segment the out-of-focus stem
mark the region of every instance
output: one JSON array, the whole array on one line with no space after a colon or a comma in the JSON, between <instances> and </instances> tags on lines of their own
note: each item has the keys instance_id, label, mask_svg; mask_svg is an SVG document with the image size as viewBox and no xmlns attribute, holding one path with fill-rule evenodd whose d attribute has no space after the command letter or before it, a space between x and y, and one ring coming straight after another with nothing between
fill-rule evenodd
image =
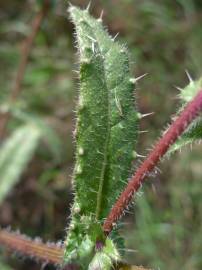
<instances>
[{"instance_id":1,"label":"out-of-focus stem","mask_svg":"<svg viewBox=\"0 0 202 270\"><path fill-rule=\"evenodd\" d=\"M14 82L13 88L10 95L9 99L9 103L15 102L19 96L21 92L22 87L22 83L28 61L29 56L33 45L34 40L40 28L42 21L46 15L49 8L49 0L44 0L44 3L42 8L37 14L33 20L32 25L32 29L30 35L25 39L24 44L21 55L21 57L19 65L17 72L16 78ZM1 140L4 136L6 129L7 124L10 118L10 113L8 112L4 112L0 117L0 138Z\"/></svg>"},{"instance_id":2,"label":"out-of-focus stem","mask_svg":"<svg viewBox=\"0 0 202 270\"><path fill-rule=\"evenodd\" d=\"M14 252L19 252L21 255L34 258L40 261L41 262L59 265L62 263L63 253L64 252L63 247L58 247L57 245L53 244L45 244L43 243L39 240L32 240L25 236L12 232L10 232L6 230L0 230L0 245L5 247Z\"/></svg>"}]
</instances>

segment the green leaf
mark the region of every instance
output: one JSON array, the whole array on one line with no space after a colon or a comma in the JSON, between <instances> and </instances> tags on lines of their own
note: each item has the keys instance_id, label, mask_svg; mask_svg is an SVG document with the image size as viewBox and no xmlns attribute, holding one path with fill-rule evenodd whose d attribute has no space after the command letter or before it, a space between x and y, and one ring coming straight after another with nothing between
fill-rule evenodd
<instances>
[{"instance_id":1,"label":"green leaf","mask_svg":"<svg viewBox=\"0 0 202 270\"><path fill-rule=\"evenodd\" d=\"M77 200L81 206L81 212L84 214L95 214L98 220L102 220L108 213L110 209L125 185L129 176L137 139L138 127L138 113L135 107L134 92L134 85L135 79L131 79L130 75L128 54L125 47L115 42L107 33L104 29L100 21L93 18L89 15L87 11L83 11L75 7L71 7L70 12L74 25L75 23L80 55L80 89L79 102L77 110L76 143L77 141L76 164L74 174L74 181Z\"/></svg>"},{"instance_id":2,"label":"green leaf","mask_svg":"<svg viewBox=\"0 0 202 270\"><path fill-rule=\"evenodd\" d=\"M1 147L0 152L0 204L4 200L7 195L14 185L16 184L25 168L32 157L38 143L40 136L40 132L36 126L31 125L27 125L19 128L9 137Z\"/></svg>"},{"instance_id":3,"label":"green leaf","mask_svg":"<svg viewBox=\"0 0 202 270\"><path fill-rule=\"evenodd\" d=\"M181 91L179 96L183 103L184 104L185 104L193 99L200 90L201 90L202 86L202 78L201 78L196 81L192 81L194 80L190 79L190 83L183 89Z\"/></svg>"},{"instance_id":4,"label":"green leaf","mask_svg":"<svg viewBox=\"0 0 202 270\"><path fill-rule=\"evenodd\" d=\"M202 138L202 120L198 121L195 121L183 135L177 141L174 145L172 145L168 152L168 155L178 150L187 145L191 145L195 142L200 141Z\"/></svg>"},{"instance_id":5,"label":"green leaf","mask_svg":"<svg viewBox=\"0 0 202 270\"><path fill-rule=\"evenodd\" d=\"M90 264L88 270L95 270L99 269L100 270L104 269L105 270L109 270L113 269L113 262L116 262L118 258L118 261L120 256L116 248L110 239L107 239L105 245L105 246L102 250L97 252Z\"/></svg>"},{"instance_id":6,"label":"green leaf","mask_svg":"<svg viewBox=\"0 0 202 270\"><path fill-rule=\"evenodd\" d=\"M98 240L103 241L105 248L108 240L113 247L113 241L105 238L102 231L102 227L103 220L109 212L114 203L126 184L130 173L132 162L135 156L134 154L138 133L138 129L139 115L136 109L135 104L134 87L136 82L136 78L131 78L129 60L127 49L110 37L103 27L100 19L96 20L88 14L88 10L84 10L71 6L69 10L72 19L76 29L80 61L80 91L77 109L76 140L76 163L73 176L75 192L75 201L72 210L72 221L69 228L66 250L64 258L65 262L74 261L78 262L86 270L95 253L95 242ZM118 252L116 247L106 261L106 270L112 265L113 258L118 258ZM106 259L104 249L92 260L97 262L97 258L104 256ZM85 246L85 240L88 247L86 253L81 255L81 247Z\"/></svg>"},{"instance_id":7,"label":"green leaf","mask_svg":"<svg viewBox=\"0 0 202 270\"><path fill-rule=\"evenodd\" d=\"M177 140L175 144L173 144L167 153L167 155L169 155L174 152L181 149L183 147L187 145L193 144L193 143L201 140L202 138L202 117L200 117L194 121L188 128L181 137ZM198 79L200 80L194 81L193 82L190 78L190 81L189 85L182 89L179 96L181 100L183 105L181 109L178 111L181 111L184 106L186 106L187 103L192 100L197 93L197 92L201 90L202 86L202 78Z\"/></svg>"}]
</instances>

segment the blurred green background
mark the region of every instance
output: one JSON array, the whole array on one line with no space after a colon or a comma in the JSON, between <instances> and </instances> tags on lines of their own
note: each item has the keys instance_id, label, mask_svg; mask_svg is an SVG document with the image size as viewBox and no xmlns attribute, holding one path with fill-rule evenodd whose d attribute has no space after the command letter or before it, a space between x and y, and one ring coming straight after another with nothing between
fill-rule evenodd
<instances>
[{"instance_id":1,"label":"blurred green background","mask_svg":"<svg viewBox=\"0 0 202 270\"><path fill-rule=\"evenodd\" d=\"M47 14L35 39L27 67L20 96L10 108L11 114L6 133L0 144L1 152L6 141L18 134L19 148L13 149L13 155L7 158L5 166L16 164L12 157L17 155L17 159L22 159L24 169L18 181L0 205L0 226L5 227L11 225L13 230L19 229L30 237L39 236L45 240L56 241L65 237L65 228L69 220L69 207L72 201L71 177L74 164L74 142L73 133L75 122L74 112L79 86L77 76L78 63L73 38L73 27L68 18L67 11L68 1L58 0ZM138 146L138 154L146 154L162 131L180 103L177 98L178 92L175 86L185 87L189 82L185 73L187 69L195 80L202 75L202 2L198 0L179 0L175 1L165 0L93 0L91 7L91 13L98 17L103 9L104 13L103 21L113 36L119 31L118 40L127 44L132 62L132 72L136 77L148 72L146 77L139 82L137 93L139 110L144 113L155 112L154 115L142 120L141 129L149 131L141 135ZM160 164L161 173L154 174L135 199L135 204L130 214L124 218L121 231L126 240L125 259L134 264L147 266L157 270L170 269L197 270L202 269L202 184L201 155L202 146L193 144L193 151L188 147ZM32 20L40 8L36 0L1 0L0 5L0 109L2 113L8 106L8 99L13 86L20 59L23 41L30 33ZM16 258L6 251L1 250L0 269L35 270L41 267L27 258ZM20 146L32 140L32 149L24 154L20 152ZM87 7L88 1L71 0L71 4ZM39 136L32 135L37 130ZM27 131L21 129L28 126ZM48 266L44 269L54 269ZM4 168L0 167L0 174Z\"/></svg>"}]
</instances>

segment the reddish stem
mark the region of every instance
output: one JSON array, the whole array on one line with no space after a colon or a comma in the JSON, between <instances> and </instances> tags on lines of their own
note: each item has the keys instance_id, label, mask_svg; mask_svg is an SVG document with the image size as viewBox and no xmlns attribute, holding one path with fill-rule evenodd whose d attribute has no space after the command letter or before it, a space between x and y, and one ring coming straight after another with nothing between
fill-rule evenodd
<instances>
[{"instance_id":1,"label":"reddish stem","mask_svg":"<svg viewBox=\"0 0 202 270\"><path fill-rule=\"evenodd\" d=\"M112 209L104 223L103 229L106 234L109 234L113 228L114 225L117 221L123 215L124 211L130 203L132 199L134 194L141 186L149 172L151 172L170 147L186 129L191 122L197 117L202 110L202 88L192 101L188 103L177 119L173 122L160 140L156 144L145 160L130 180L127 186L120 196L115 204Z\"/></svg>"},{"instance_id":2,"label":"reddish stem","mask_svg":"<svg viewBox=\"0 0 202 270\"><path fill-rule=\"evenodd\" d=\"M46 15L49 7L49 1L44 1L43 7L42 8L35 17L32 23L32 29L30 35L25 39L21 58L14 85L13 90L10 97L11 101L16 100L19 95L21 91L22 82L24 77L25 71L30 53L33 45L34 40L40 28L42 21Z\"/></svg>"},{"instance_id":3,"label":"reddish stem","mask_svg":"<svg viewBox=\"0 0 202 270\"><path fill-rule=\"evenodd\" d=\"M23 255L26 256L34 258L42 262L47 263L58 265L62 264L64 249L61 247L56 246L58 245L52 244L45 244L40 241L35 240L35 241L32 240L22 235L4 230L0 230L0 245L4 246L11 250L11 251L18 252Z\"/></svg>"},{"instance_id":4,"label":"reddish stem","mask_svg":"<svg viewBox=\"0 0 202 270\"><path fill-rule=\"evenodd\" d=\"M42 8L37 14L34 19L32 23L32 29L30 35L25 39L20 61L13 89L12 90L9 98L11 103L15 101L19 96L21 92L23 79L31 50L33 45L34 40L40 28L42 21L46 15L48 11L50 5L49 0L45 0ZM4 132L5 134L7 124L10 118L10 112L5 112L7 113L3 113L0 117L0 138L1 140L4 136Z\"/></svg>"}]
</instances>

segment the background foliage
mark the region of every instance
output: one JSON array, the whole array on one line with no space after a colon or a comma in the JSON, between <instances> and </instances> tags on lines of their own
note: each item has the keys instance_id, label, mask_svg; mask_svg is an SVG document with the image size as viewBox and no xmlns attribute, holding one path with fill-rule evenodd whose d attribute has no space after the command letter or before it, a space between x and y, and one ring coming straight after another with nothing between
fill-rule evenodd
<instances>
[{"instance_id":1,"label":"background foliage","mask_svg":"<svg viewBox=\"0 0 202 270\"><path fill-rule=\"evenodd\" d=\"M72 200L71 177L74 160L74 147L72 134L74 127L74 111L78 88L77 73L72 70L77 70L77 61L72 39L73 26L67 19L66 9L68 1L57 1L47 15L35 40L27 68L20 97L11 109L12 118L10 119L5 140L0 142L2 152L6 141L24 127L36 128L38 132L37 145L31 159L19 179L20 180L9 193L0 207L0 223L3 227L11 225L13 229L20 229L24 233L34 236L38 235L48 240L64 239L64 229L68 221L67 217L69 213L68 206ZM178 85L184 87L188 82L185 72L186 68L196 80L201 74L202 56L201 52L202 36L202 1L192 0L163 1L149 0L140 1L136 0L95 0L92 4L92 12L97 18L104 9L104 21L113 36L119 31L119 39L128 45L134 63L132 67L136 76L148 73L149 75L139 82L138 98L140 111L144 113L154 111L155 115L144 119L141 124L143 129L150 132L142 134L138 148L140 154L145 154L158 136L179 103L176 97L179 93L174 86ZM161 174L155 174L144 187L144 193L138 193L135 203L133 214L125 217L121 230L127 242L126 256L130 262L152 267L156 269L179 269L190 270L202 268L202 215L201 208L202 202L201 145L193 146L193 151L188 147L173 155L161 164ZM7 0L0 3L0 17L2 22L0 26L0 78L1 82L0 99L1 110L5 109L19 63L22 42L29 33L31 20L39 8L34 1ZM38 265L28 260L7 259L4 255L4 262L7 266L0 265L1 269L39 269ZM85 7L89 1L73 0L73 4ZM14 165L11 158L5 165L9 166ZM26 155L20 157L25 159Z\"/></svg>"}]
</instances>

